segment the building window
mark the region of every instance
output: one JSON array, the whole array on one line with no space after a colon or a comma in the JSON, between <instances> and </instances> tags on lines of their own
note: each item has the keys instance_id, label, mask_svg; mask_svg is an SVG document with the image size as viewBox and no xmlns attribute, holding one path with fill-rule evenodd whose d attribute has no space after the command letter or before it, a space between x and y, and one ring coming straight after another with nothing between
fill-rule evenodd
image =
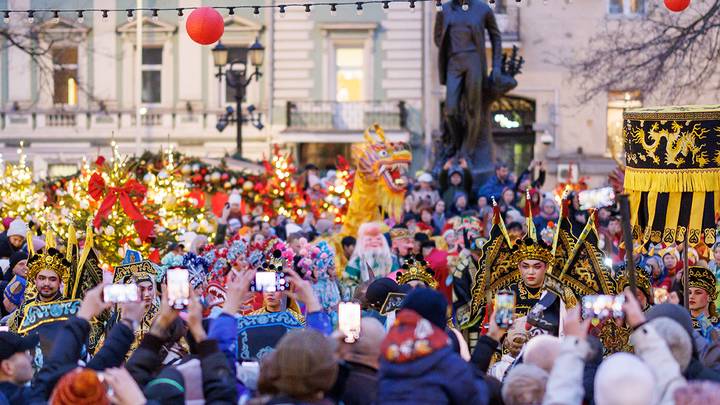
<instances>
[{"instance_id":1,"label":"building window","mask_svg":"<svg viewBox=\"0 0 720 405\"><path fill-rule=\"evenodd\" d=\"M624 15L629 16L640 15L645 14L646 10L646 0L608 0L608 13L611 15Z\"/></svg>"},{"instance_id":2,"label":"building window","mask_svg":"<svg viewBox=\"0 0 720 405\"><path fill-rule=\"evenodd\" d=\"M145 47L142 52L142 102L157 104L161 102L161 91L162 53L163 49L158 47Z\"/></svg>"},{"instance_id":3,"label":"building window","mask_svg":"<svg viewBox=\"0 0 720 405\"><path fill-rule=\"evenodd\" d=\"M245 66L242 64L247 62L247 47L228 46L228 64L226 69L230 69L241 74ZM225 77L222 78L225 80L225 99L227 103L235 100L235 94L236 96L235 88L229 85L225 79ZM237 62L234 65L233 62Z\"/></svg>"},{"instance_id":4,"label":"building window","mask_svg":"<svg viewBox=\"0 0 720 405\"><path fill-rule=\"evenodd\" d=\"M607 153L614 159L619 162L624 161L623 113L625 109L642 107L642 100L640 91L610 91L608 95L607 120Z\"/></svg>"},{"instance_id":5,"label":"building window","mask_svg":"<svg viewBox=\"0 0 720 405\"><path fill-rule=\"evenodd\" d=\"M78 70L78 47L60 47L52 49L53 73L53 81L54 85L53 100L54 104L60 104L72 106L77 105L78 99L78 82L77 78Z\"/></svg>"},{"instance_id":6,"label":"building window","mask_svg":"<svg viewBox=\"0 0 720 405\"><path fill-rule=\"evenodd\" d=\"M345 102L359 101L363 100L364 76L364 49L361 47L337 47L335 50L335 69L336 91L336 101Z\"/></svg>"}]
</instances>

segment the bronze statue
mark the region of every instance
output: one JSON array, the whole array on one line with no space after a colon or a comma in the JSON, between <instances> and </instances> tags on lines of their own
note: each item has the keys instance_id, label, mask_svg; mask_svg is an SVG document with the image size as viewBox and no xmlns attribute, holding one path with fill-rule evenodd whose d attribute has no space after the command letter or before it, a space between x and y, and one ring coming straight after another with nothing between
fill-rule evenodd
<instances>
[{"instance_id":1,"label":"bronze statue","mask_svg":"<svg viewBox=\"0 0 720 405\"><path fill-rule=\"evenodd\" d=\"M439 49L439 72L441 84L446 85L445 116L445 126L442 146L436 164L442 165L446 159L460 155L469 159L475 171L481 174L491 172L494 159L489 109L491 102L515 87L517 83L513 77L519 70L523 60L517 60L517 51L512 52L515 57L509 61L503 58L501 36L493 11L486 3L480 0L451 0L443 5L437 16L434 29L434 40ZM492 47L492 57L488 64L486 54L486 30ZM488 66L492 72L488 76Z\"/></svg>"}]
</instances>

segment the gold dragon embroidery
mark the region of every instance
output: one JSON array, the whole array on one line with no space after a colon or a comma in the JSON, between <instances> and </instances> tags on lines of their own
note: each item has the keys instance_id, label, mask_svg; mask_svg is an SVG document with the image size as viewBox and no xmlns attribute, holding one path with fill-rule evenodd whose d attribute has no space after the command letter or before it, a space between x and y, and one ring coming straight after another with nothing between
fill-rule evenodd
<instances>
[{"instance_id":1,"label":"gold dragon embroidery","mask_svg":"<svg viewBox=\"0 0 720 405\"><path fill-rule=\"evenodd\" d=\"M661 163L661 159L664 151L664 165L674 165L678 168L689 160L699 167L704 167L709 163L709 159L702 145L698 145L697 141L705 138L709 130L701 127L700 123L684 125L672 120L669 130L658 122L653 123L651 127L647 132L641 127L631 130L631 136L632 142L641 146L646 154L634 154L628 159L646 161L649 157L656 165ZM662 149L661 145L662 138L666 141ZM715 160L720 160L720 156L716 155Z\"/></svg>"}]
</instances>

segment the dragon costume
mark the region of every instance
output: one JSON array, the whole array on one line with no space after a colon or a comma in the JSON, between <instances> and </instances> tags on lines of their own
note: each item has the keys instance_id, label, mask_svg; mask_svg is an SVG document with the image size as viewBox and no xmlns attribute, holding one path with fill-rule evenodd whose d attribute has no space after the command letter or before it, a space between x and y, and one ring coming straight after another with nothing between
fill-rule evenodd
<instances>
[{"instance_id":1,"label":"dragon costume","mask_svg":"<svg viewBox=\"0 0 720 405\"><path fill-rule=\"evenodd\" d=\"M352 192L347 213L343 218L343 230L333 238L331 242L336 252L342 252L341 239L346 236L356 237L360 226L364 223L383 221L385 214L399 222L403 213L403 205L408 183L407 174L412 158L409 145L403 142L388 142L383 129L377 123L364 132L365 143L353 145L352 152L353 158L358 163ZM337 254L339 276L345 267L347 261L342 254Z\"/></svg>"}]
</instances>

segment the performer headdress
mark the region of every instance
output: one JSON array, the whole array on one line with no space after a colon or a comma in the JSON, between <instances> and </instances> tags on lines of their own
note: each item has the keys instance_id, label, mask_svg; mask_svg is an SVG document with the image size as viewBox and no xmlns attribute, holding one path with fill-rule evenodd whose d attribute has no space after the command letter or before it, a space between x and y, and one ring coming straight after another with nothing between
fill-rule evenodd
<instances>
[{"instance_id":1,"label":"performer headdress","mask_svg":"<svg viewBox=\"0 0 720 405\"><path fill-rule=\"evenodd\" d=\"M405 262L402 266L400 272L398 272L397 279L398 284L407 284L411 281L420 281L424 283L429 287L435 289L437 288L438 284L437 280L434 279L434 271L430 268L429 268L427 263L421 255L411 256L406 258Z\"/></svg>"}]
</instances>

